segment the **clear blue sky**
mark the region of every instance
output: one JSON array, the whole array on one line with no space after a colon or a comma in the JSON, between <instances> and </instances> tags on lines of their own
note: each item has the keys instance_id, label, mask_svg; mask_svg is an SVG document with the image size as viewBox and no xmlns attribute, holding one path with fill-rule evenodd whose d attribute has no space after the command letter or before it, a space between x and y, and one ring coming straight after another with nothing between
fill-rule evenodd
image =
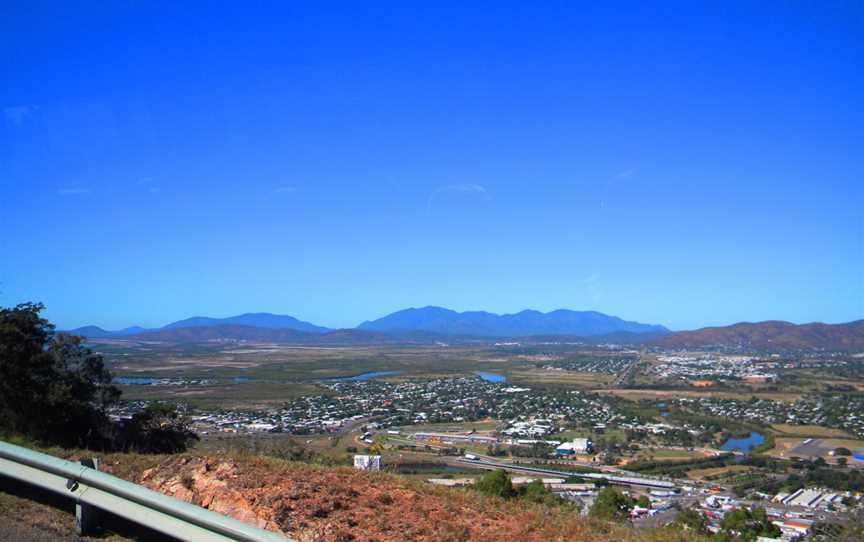
<instances>
[{"instance_id":1,"label":"clear blue sky","mask_svg":"<svg viewBox=\"0 0 864 542\"><path fill-rule=\"evenodd\" d=\"M677 329L762 319L840 322L864 317L862 222L864 194L864 7L860 1L619 3L615 2L388 2L269 2L193 3L155 2L37 3L3 2L0 18L0 306L37 299L61 327L157 325L192 315L224 316L249 311L283 312L327 326L350 326L407 306L440 305L460 310L591 309Z\"/></svg>"}]
</instances>

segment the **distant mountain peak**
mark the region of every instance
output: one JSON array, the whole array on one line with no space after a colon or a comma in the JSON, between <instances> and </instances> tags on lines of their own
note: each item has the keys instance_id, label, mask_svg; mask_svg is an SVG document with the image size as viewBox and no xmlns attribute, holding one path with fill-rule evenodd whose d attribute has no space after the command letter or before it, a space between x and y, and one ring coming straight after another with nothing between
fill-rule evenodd
<instances>
[{"instance_id":1,"label":"distant mountain peak","mask_svg":"<svg viewBox=\"0 0 864 542\"><path fill-rule=\"evenodd\" d=\"M247 313L224 318L202 317L198 316L170 323L161 329L171 329L191 327L210 327L224 325L237 325L275 329L288 329L313 333L322 333L330 331L326 328L309 323L288 315L280 315L263 312Z\"/></svg>"},{"instance_id":2,"label":"distant mountain peak","mask_svg":"<svg viewBox=\"0 0 864 542\"><path fill-rule=\"evenodd\" d=\"M512 337L536 335L558 335L591 336L621 332L642 333L668 333L665 327L631 322L593 311L576 311L560 309L545 313L536 310L526 309L514 314L500 315L483 311L471 311L459 312L440 307L428 306L423 308L412 308L398 311L376 320L363 322L358 328L386 332L429 332L450 335L464 335L498 337Z\"/></svg>"}]
</instances>

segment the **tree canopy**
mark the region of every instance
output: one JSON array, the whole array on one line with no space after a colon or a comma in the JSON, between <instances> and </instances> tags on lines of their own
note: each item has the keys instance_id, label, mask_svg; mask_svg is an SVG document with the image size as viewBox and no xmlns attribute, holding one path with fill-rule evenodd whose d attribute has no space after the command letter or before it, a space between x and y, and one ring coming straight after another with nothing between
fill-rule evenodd
<instances>
[{"instance_id":1,"label":"tree canopy","mask_svg":"<svg viewBox=\"0 0 864 542\"><path fill-rule=\"evenodd\" d=\"M606 487L599 492L590 510L591 517L609 521L621 521L628 518L630 509L632 505L632 500L617 490L611 487Z\"/></svg>"},{"instance_id":2,"label":"tree canopy","mask_svg":"<svg viewBox=\"0 0 864 542\"><path fill-rule=\"evenodd\" d=\"M40 304L25 303L10 309L0 309L0 427L32 437L65 446L104 447L111 436L105 431L109 424L105 409L119 398L120 391L111 384L111 376L104 365L102 357L83 346L83 338L61 333L55 334L53 325L39 315L44 307Z\"/></svg>"},{"instance_id":3,"label":"tree canopy","mask_svg":"<svg viewBox=\"0 0 864 542\"><path fill-rule=\"evenodd\" d=\"M55 333L54 325L40 315L44 305L25 302L12 308L0 308L0 431L15 433L43 442L68 447L114 450L132 450L144 453L170 453L182 451L197 438L172 407L160 405L149 408L120 424L110 421L107 408L120 399L120 390L112 384L112 376L105 366L102 356L85 347L84 338L64 333Z\"/></svg>"},{"instance_id":4,"label":"tree canopy","mask_svg":"<svg viewBox=\"0 0 864 542\"><path fill-rule=\"evenodd\" d=\"M505 498L511 498L517 495L510 478L507 472L503 470L497 470L489 473L480 478L476 483L475 488L483 494Z\"/></svg>"}]
</instances>

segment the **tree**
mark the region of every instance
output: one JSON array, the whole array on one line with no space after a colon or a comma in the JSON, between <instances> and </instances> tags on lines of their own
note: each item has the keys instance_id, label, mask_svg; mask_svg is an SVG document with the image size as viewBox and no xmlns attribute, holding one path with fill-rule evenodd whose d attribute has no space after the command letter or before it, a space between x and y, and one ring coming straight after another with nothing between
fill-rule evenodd
<instances>
[{"instance_id":1,"label":"tree","mask_svg":"<svg viewBox=\"0 0 864 542\"><path fill-rule=\"evenodd\" d=\"M631 499L624 495L614 488L608 487L601 490L598 494L590 510L591 517L609 521L621 521L628 518L632 502Z\"/></svg>"},{"instance_id":2,"label":"tree","mask_svg":"<svg viewBox=\"0 0 864 542\"><path fill-rule=\"evenodd\" d=\"M675 524L680 526L685 530L691 531L699 535L705 535L709 534L707 521L704 516L699 510L692 508L686 508L688 509L681 510L676 517Z\"/></svg>"},{"instance_id":3,"label":"tree","mask_svg":"<svg viewBox=\"0 0 864 542\"><path fill-rule=\"evenodd\" d=\"M507 499L514 497L517 493L514 489L510 478L507 472L500 469L486 474L477 481L475 485L475 489L486 495L499 497Z\"/></svg>"},{"instance_id":4,"label":"tree","mask_svg":"<svg viewBox=\"0 0 864 542\"><path fill-rule=\"evenodd\" d=\"M642 508L651 508L651 502L648 496L646 495L641 495L635 502L636 505Z\"/></svg>"},{"instance_id":5,"label":"tree","mask_svg":"<svg viewBox=\"0 0 864 542\"><path fill-rule=\"evenodd\" d=\"M121 430L121 438L122 448L126 451L133 451L141 453L157 453L168 454L186 451L191 444L198 440L198 436L190 429L187 423L172 406L159 404L150 406L143 411L135 414L131 419L124 424Z\"/></svg>"},{"instance_id":6,"label":"tree","mask_svg":"<svg viewBox=\"0 0 864 542\"><path fill-rule=\"evenodd\" d=\"M10 309L0 309L0 427L44 441L67 447L77 446L103 448L110 445L111 425L106 413L107 407L119 398L120 391L111 384L112 377L105 367L101 357L83 346L83 338L61 333L55 335L53 325L39 315L44 308L41 304L25 303Z\"/></svg>"},{"instance_id":7,"label":"tree","mask_svg":"<svg viewBox=\"0 0 864 542\"><path fill-rule=\"evenodd\" d=\"M741 508L733 510L726 514L720 524L722 532L727 539L738 540L753 540L760 536L771 538L780 536L780 529L769 520L764 509L759 507L751 509Z\"/></svg>"},{"instance_id":8,"label":"tree","mask_svg":"<svg viewBox=\"0 0 864 542\"><path fill-rule=\"evenodd\" d=\"M372 455L382 455L386 448L386 437L383 435L376 435L372 443L368 445L366 450L367 454Z\"/></svg>"},{"instance_id":9,"label":"tree","mask_svg":"<svg viewBox=\"0 0 864 542\"><path fill-rule=\"evenodd\" d=\"M553 494L545 485L542 480L536 479L525 486L524 487L521 492L522 496L525 500L539 504L553 506L563 503L562 499Z\"/></svg>"}]
</instances>

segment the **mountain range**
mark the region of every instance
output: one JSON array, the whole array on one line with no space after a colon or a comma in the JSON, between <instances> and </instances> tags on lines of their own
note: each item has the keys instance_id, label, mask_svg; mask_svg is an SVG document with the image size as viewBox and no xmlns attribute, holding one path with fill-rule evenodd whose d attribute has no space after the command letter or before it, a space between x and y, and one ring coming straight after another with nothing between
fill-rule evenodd
<instances>
[{"instance_id":1,"label":"mountain range","mask_svg":"<svg viewBox=\"0 0 864 542\"><path fill-rule=\"evenodd\" d=\"M536 335L568 335L584 337L623 332L661 334L670 332L664 327L633 322L591 311L584 312L565 310L558 310L547 313L529 310L514 314L499 315L480 311L458 312L443 308L430 306L399 311L376 320L363 322L356 330L391 335L435 339L445 336L509 338ZM135 335L145 335L149 337L172 330L195 328L214 328L229 332L234 326L275 330L290 330L313 334L324 334L335 331L300 320L291 316L266 313L248 313L225 318L215 318L198 316L173 322L159 328L147 329L137 326L115 331L105 330L96 326L86 326L68 331L91 338L119 337ZM214 335L213 330L197 332L196 336L207 337Z\"/></svg>"},{"instance_id":2,"label":"mountain range","mask_svg":"<svg viewBox=\"0 0 864 542\"><path fill-rule=\"evenodd\" d=\"M265 313L249 313L226 318L194 317L170 323L160 328L148 329L136 326L114 331L90 325L68 331L89 338L120 338L172 342L204 342L216 340L241 340L278 343L323 344L424 343L463 341L515 340L642 344L664 348L724 348L762 350L811 350L864 351L864 320L841 324L812 323L799 325L780 321L741 323L723 327L711 327L690 331L672 332L663 326L634 322L592 311L555 310L547 313L531 310L501 315L480 311L461 312L433 306L401 310L375 320L363 322L357 328L333 330L288 316Z\"/></svg>"},{"instance_id":3,"label":"mountain range","mask_svg":"<svg viewBox=\"0 0 864 542\"><path fill-rule=\"evenodd\" d=\"M296 330L311 333L323 333L331 330L327 328L315 325L287 315L279 315L268 313L247 313L224 318L216 318L197 316L173 322L159 328L144 328L137 325L119 330L106 330L94 325L85 326L70 330L68 332L91 338L97 338L118 337L153 333L168 330L187 328L220 328L224 326L239 326L256 328Z\"/></svg>"},{"instance_id":4,"label":"mountain range","mask_svg":"<svg viewBox=\"0 0 864 542\"><path fill-rule=\"evenodd\" d=\"M735 348L747 350L823 350L846 351L864 351L864 319L841 324L810 323L798 325L783 321L769 321L754 323L745 322L723 327L708 327L691 331L683 331L660 337L654 341L657 346L668 348L703 348L716 347Z\"/></svg>"},{"instance_id":5,"label":"mountain range","mask_svg":"<svg viewBox=\"0 0 864 542\"><path fill-rule=\"evenodd\" d=\"M546 313L533 310L525 310L515 314L500 315L482 311L457 312L446 308L429 306L422 308L411 308L399 311L373 321L367 321L360 324L359 329L391 333L422 331L451 335L491 337L514 337L538 335L573 335L586 337L619 332L644 333L669 333L668 329L662 326L626 321L620 318L592 311L557 310Z\"/></svg>"}]
</instances>

